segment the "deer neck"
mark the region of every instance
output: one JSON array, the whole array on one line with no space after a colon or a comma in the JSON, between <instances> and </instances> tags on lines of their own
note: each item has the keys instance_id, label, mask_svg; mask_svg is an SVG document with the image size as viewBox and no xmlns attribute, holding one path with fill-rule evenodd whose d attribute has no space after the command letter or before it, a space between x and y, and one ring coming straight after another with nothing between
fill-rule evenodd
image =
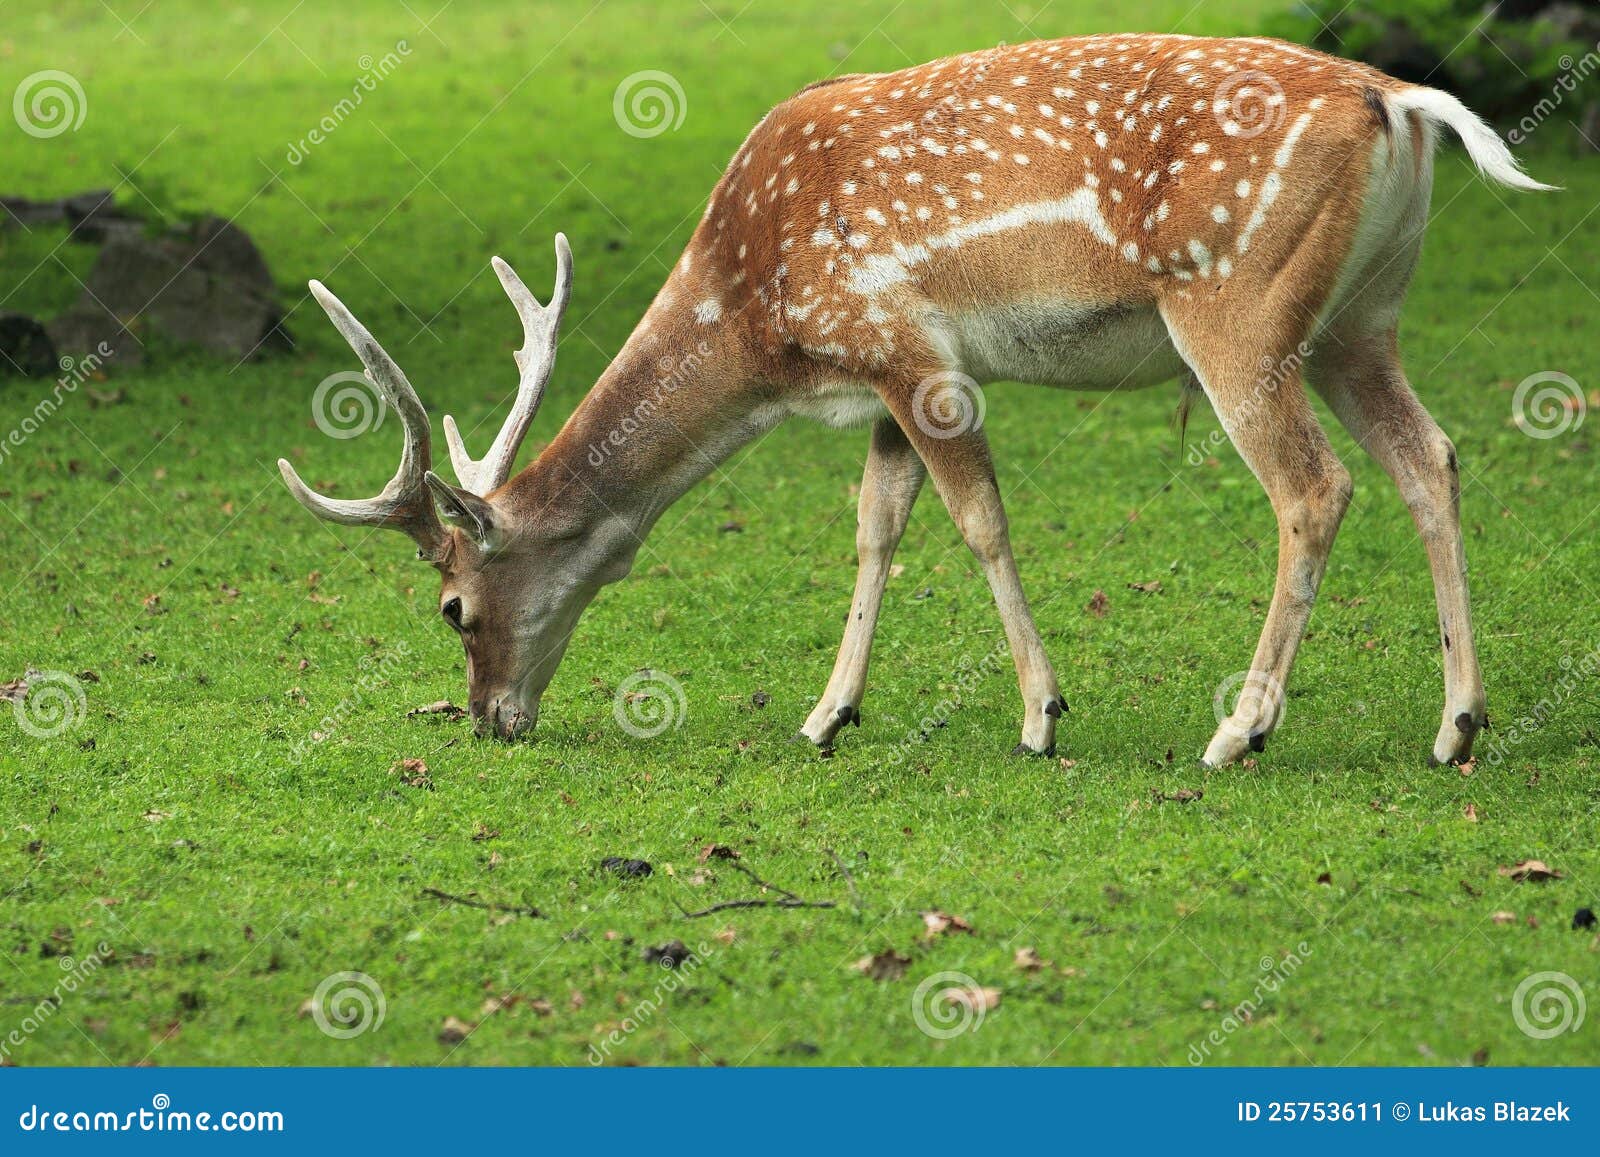
<instances>
[{"instance_id":1,"label":"deer neck","mask_svg":"<svg viewBox=\"0 0 1600 1157\"><path fill-rule=\"evenodd\" d=\"M613 556L604 582L626 575L640 544L663 512L740 448L774 424L780 412L756 383L761 375L748 356L740 324L719 324L695 317L692 298L675 274L641 323L537 461L511 482L520 506L542 521L559 523L563 533L594 535Z\"/></svg>"}]
</instances>

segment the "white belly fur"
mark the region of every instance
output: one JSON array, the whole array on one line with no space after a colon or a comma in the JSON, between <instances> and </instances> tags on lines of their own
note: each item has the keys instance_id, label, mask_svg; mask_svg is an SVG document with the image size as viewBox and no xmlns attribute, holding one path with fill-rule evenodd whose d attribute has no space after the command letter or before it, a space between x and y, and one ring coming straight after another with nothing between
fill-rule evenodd
<instances>
[{"instance_id":1,"label":"white belly fur","mask_svg":"<svg viewBox=\"0 0 1600 1157\"><path fill-rule=\"evenodd\" d=\"M1086 390L1146 388L1177 377L1185 367L1155 309L1027 304L941 317L935 345L954 352L960 370L981 383L1008 381ZM784 400L790 414L811 418L836 429L859 427L888 413L877 394L864 383L842 382L828 384L809 394Z\"/></svg>"},{"instance_id":2,"label":"white belly fur","mask_svg":"<svg viewBox=\"0 0 1600 1157\"><path fill-rule=\"evenodd\" d=\"M944 317L944 330L965 371L980 382L1005 380L1085 390L1148 387L1177 377L1185 367L1170 339L1165 325L1154 307L1087 306L1079 304L1025 303Z\"/></svg>"}]
</instances>

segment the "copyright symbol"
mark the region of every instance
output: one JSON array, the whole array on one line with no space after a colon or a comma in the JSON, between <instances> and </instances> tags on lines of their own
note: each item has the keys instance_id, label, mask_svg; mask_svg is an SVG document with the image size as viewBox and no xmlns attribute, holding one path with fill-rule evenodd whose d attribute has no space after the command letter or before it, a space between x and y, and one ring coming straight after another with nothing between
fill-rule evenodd
<instances>
[{"instance_id":1,"label":"copyright symbol","mask_svg":"<svg viewBox=\"0 0 1600 1157\"><path fill-rule=\"evenodd\" d=\"M1392 1115L1394 1120L1403 1122L1409 1118L1410 1114L1409 1106L1405 1103L1401 1102L1397 1102L1392 1107Z\"/></svg>"}]
</instances>

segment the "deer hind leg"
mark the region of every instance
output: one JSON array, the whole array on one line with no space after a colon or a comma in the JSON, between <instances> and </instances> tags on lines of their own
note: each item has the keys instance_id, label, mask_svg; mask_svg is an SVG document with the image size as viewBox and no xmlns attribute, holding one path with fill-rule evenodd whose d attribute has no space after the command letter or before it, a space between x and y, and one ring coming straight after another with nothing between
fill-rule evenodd
<instances>
[{"instance_id":1,"label":"deer hind leg","mask_svg":"<svg viewBox=\"0 0 1600 1157\"><path fill-rule=\"evenodd\" d=\"M1178 319L1168 313L1167 321L1179 349L1203 387L1237 449L1267 493L1277 520L1279 547L1274 593L1249 672L1224 682L1226 692L1239 692L1234 708L1215 733L1203 757L1206 766L1221 767L1253 751L1260 752L1281 719L1290 672L1318 591L1335 536L1352 494L1351 477L1331 447L1310 406L1299 377L1299 360L1294 353L1242 340L1250 330L1233 325L1218 333L1195 319ZM1256 332L1271 332L1272 326L1257 326Z\"/></svg>"},{"instance_id":2,"label":"deer hind leg","mask_svg":"<svg viewBox=\"0 0 1600 1157\"><path fill-rule=\"evenodd\" d=\"M951 413L973 415L972 398L957 395L978 388L961 376L937 371L920 381L880 387L885 403L927 468L940 495L970 550L982 567L998 608L1015 667L1025 708L1021 739L1012 754L1053 754L1057 722L1067 708L1024 594L1009 541L1008 524L994 472L986 437L979 425L963 422L952 428L943 421Z\"/></svg>"},{"instance_id":3,"label":"deer hind leg","mask_svg":"<svg viewBox=\"0 0 1600 1157\"><path fill-rule=\"evenodd\" d=\"M1423 540L1433 576L1443 653L1445 700L1442 723L1430 756L1435 763L1460 763L1470 757L1475 736L1486 724L1485 694L1471 626L1464 547L1459 518L1459 476L1455 448L1415 396L1404 375L1393 330L1384 333L1329 343L1308 362L1308 376L1359 445L1394 479Z\"/></svg>"},{"instance_id":4,"label":"deer hind leg","mask_svg":"<svg viewBox=\"0 0 1600 1157\"><path fill-rule=\"evenodd\" d=\"M906 528L926 473L922 462L896 423L885 417L875 422L859 497L857 538L858 570L855 591L840 648L828 686L800 732L819 747L830 747L841 728L848 723L858 724L873 639L892 558Z\"/></svg>"}]
</instances>

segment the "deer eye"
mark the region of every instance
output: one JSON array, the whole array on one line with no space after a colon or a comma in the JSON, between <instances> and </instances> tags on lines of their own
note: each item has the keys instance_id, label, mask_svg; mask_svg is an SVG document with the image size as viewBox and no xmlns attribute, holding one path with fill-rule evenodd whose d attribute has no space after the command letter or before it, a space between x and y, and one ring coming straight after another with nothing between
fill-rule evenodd
<instances>
[{"instance_id":1,"label":"deer eye","mask_svg":"<svg viewBox=\"0 0 1600 1157\"><path fill-rule=\"evenodd\" d=\"M447 601L442 608L442 616L455 627L460 630L462 623L462 603L458 596Z\"/></svg>"}]
</instances>

